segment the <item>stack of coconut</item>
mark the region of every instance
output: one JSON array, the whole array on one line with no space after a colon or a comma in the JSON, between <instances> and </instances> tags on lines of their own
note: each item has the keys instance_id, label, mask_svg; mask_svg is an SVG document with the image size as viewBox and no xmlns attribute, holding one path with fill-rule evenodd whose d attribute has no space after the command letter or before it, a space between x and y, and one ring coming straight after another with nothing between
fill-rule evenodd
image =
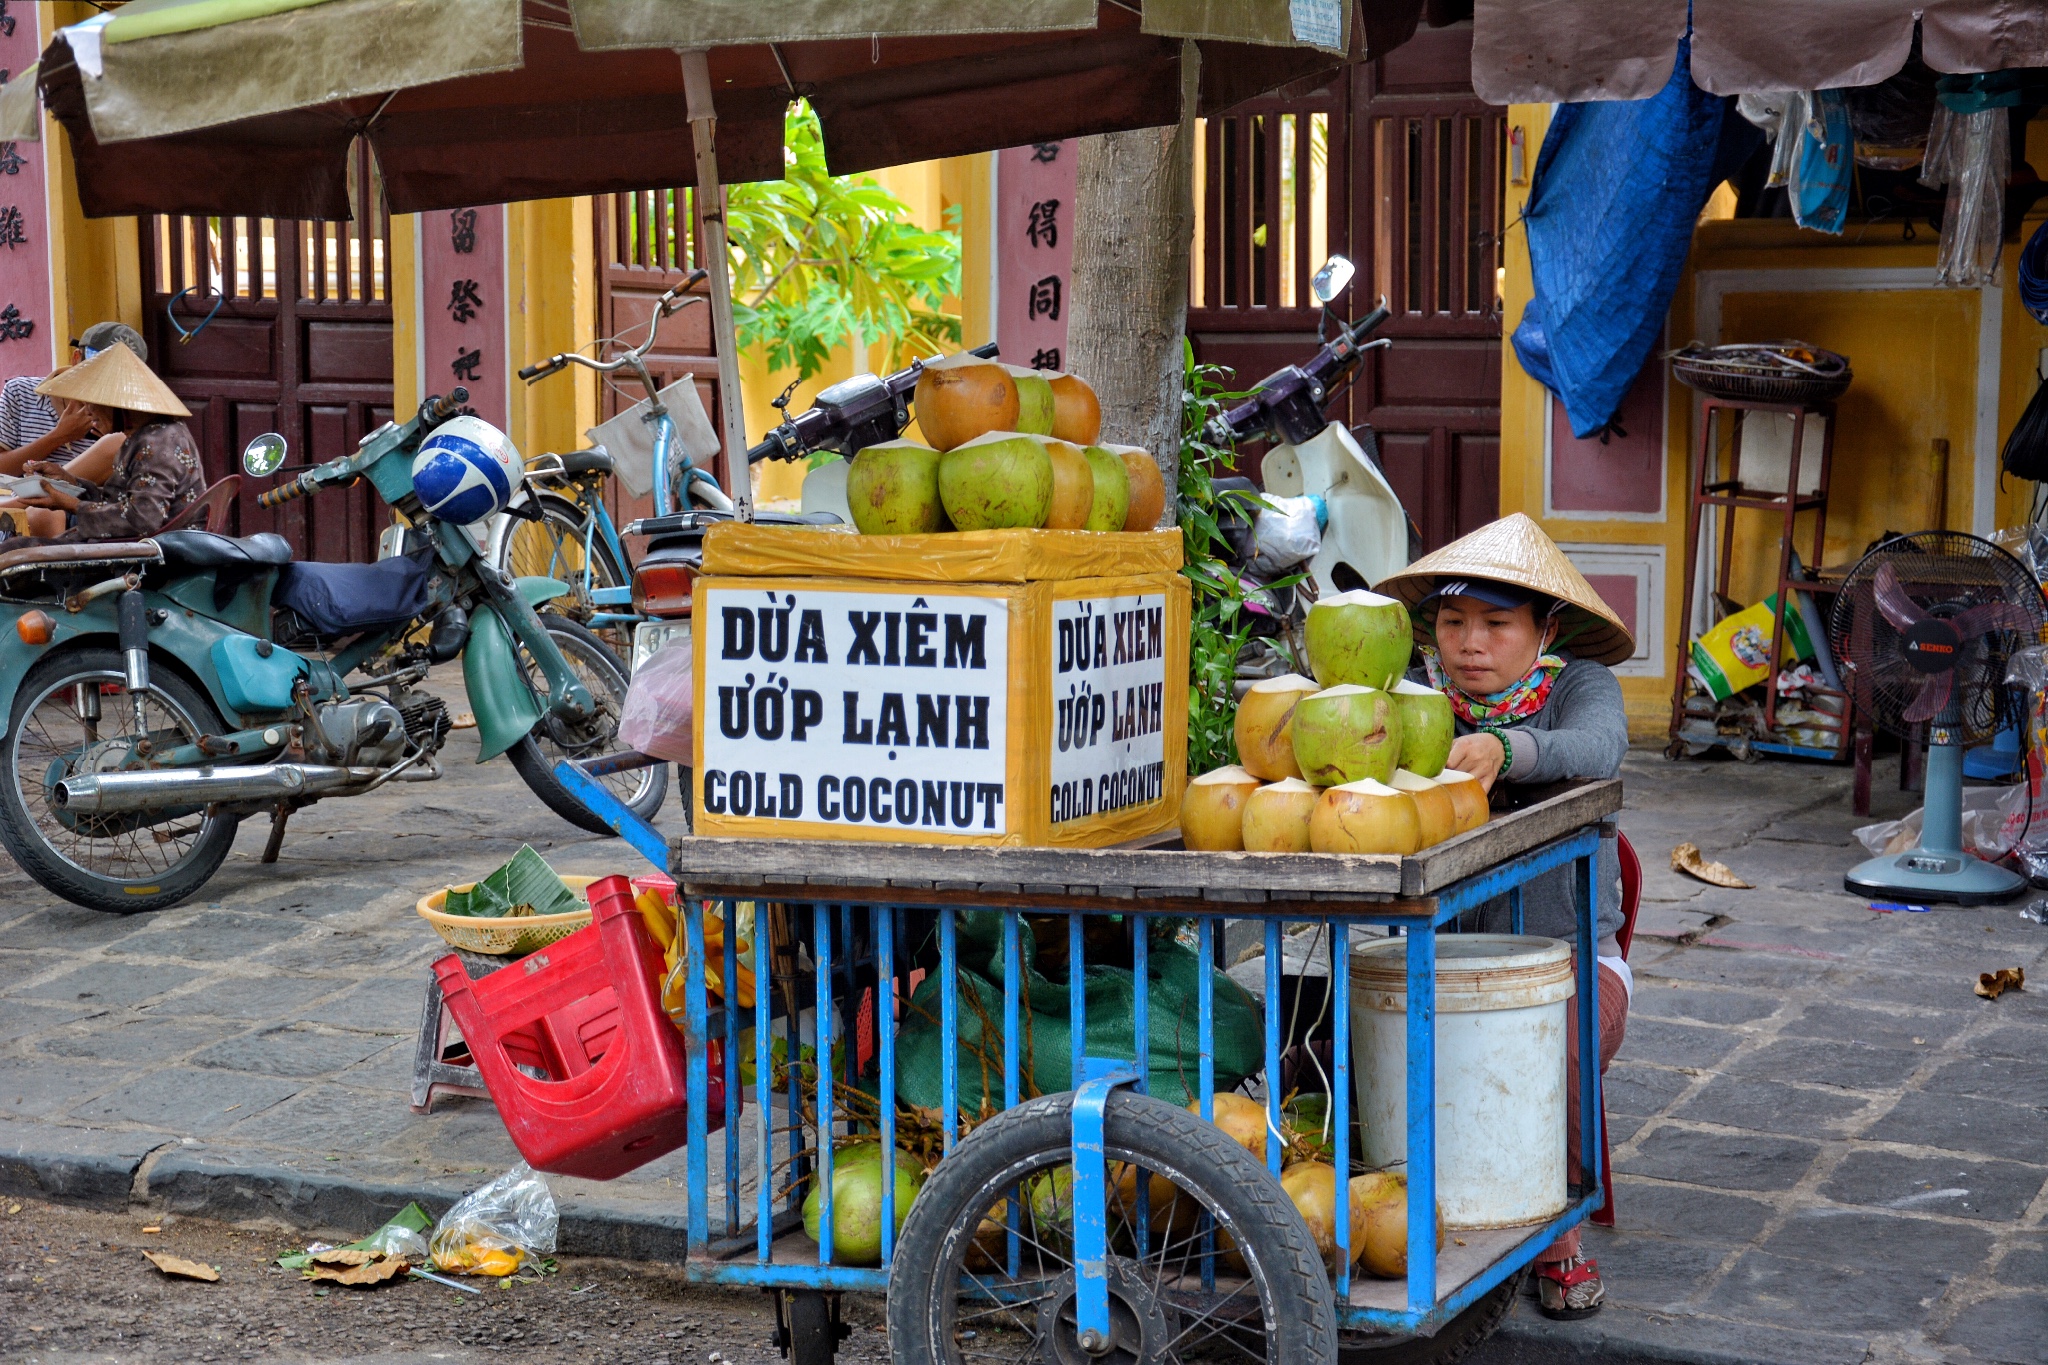
<instances>
[{"instance_id":1,"label":"stack of coconut","mask_svg":"<svg viewBox=\"0 0 2048 1365\"><path fill-rule=\"evenodd\" d=\"M895 535L1010 528L1148 532L1157 524L1165 501L1160 467L1143 448L1100 444L1100 404L1090 386L1078 376L1012 367L965 353L926 363L913 395L918 425L928 445L900 439L860 450L847 474L847 500L856 528L865 535Z\"/></svg>"},{"instance_id":2,"label":"stack of coconut","mask_svg":"<svg viewBox=\"0 0 2048 1365\"><path fill-rule=\"evenodd\" d=\"M1229 851L1411 854L1483 825L1490 815L1486 793L1472 775L1445 767L1455 732L1449 701L1435 690L1404 679L1411 648L1411 620L1401 602L1360 589L1323 600L1311 607L1306 624L1306 648L1314 679L1292 675L1257 682L1239 704L1234 727L1240 762L1192 779L1182 801L1181 830L1188 849Z\"/></svg>"}]
</instances>

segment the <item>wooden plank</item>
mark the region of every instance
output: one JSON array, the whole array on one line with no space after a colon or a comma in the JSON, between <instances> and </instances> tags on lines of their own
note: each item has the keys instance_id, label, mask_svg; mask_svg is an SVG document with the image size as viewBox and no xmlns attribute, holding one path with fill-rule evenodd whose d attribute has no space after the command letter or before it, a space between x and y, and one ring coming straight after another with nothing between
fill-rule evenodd
<instances>
[{"instance_id":1,"label":"wooden plank","mask_svg":"<svg viewBox=\"0 0 2048 1365\"><path fill-rule=\"evenodd\" d=\"M1618 779L1569 785L1553 796L1525 808L1500 815L1483 827L1404 860L1401 892L1411 896L1429 895L1604 818L1621 809L1622 785Z\"/></svg>"}]
</instances>

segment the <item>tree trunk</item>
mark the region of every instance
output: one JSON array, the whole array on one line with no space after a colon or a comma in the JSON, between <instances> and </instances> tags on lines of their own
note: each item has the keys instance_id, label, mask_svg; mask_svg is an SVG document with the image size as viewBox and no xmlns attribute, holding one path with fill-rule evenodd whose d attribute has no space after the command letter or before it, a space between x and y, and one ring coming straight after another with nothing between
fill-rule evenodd
<instances>
[{"instance_id":1,"label":"tree trunk","mask_svg":"<svg viewBox=\"0 0 2048 1365\"><path fill-rule=\"evenodd\" d=\"M1146 448L1161 467L1167 496L1162 525L1175 525L1182 412L1183 354L1193 230L1193 154L1199 48L1187 41L1182 58L1182 119L1176 126L1097 135L1079 139L1068 368L1091 382L1102 404L1104 440Z\"/></svg>"}]
</instances>

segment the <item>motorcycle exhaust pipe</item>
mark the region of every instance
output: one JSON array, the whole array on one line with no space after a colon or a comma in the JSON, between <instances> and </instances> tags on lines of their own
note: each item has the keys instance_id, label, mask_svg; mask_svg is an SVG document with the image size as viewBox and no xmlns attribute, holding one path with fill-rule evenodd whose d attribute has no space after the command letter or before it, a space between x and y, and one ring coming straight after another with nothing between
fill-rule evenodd
<instances>
[{"instance_id":1,"label":"motorcycle exhaust pipe","mask_svg":"<svg viewBox=\"0 0 2048 1365\"><path fill-rule=\"evenodd\" d=\"M53 806L81 813L116 813L162 807L244 801L274 801L296 799L375 780L382 770L376 768L289 764L257 765L79 774L58 782L50 794Z\"/></svg>"}]
</instances>

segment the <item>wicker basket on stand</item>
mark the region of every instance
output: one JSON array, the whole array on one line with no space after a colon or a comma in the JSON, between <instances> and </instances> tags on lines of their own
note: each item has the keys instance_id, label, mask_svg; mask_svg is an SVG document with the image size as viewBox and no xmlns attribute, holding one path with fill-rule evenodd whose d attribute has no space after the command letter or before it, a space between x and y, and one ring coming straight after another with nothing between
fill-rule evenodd
<instances>
[{"instance_id":1,"label":"wicker basket on stand","mask_svg":"<svg viewBox=\"0 0 2048 1365\"><path fill-rule=\"evenodd\" d=\"M1796 340L1770 343L1742 343L1709 347L1697 341L1668 355L1674 378L1707 396L1733 402L1810 407L1837 399L1854 378L1846 357Z\"/></svg>"}]
</instances>

